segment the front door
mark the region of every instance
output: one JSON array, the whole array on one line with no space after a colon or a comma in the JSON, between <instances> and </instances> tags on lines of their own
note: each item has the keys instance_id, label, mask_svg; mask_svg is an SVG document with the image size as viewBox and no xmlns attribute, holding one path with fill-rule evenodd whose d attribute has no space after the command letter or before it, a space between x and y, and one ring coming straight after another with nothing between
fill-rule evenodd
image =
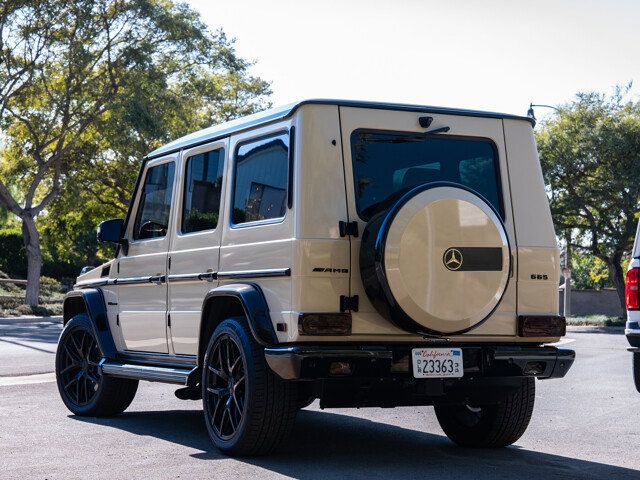
<instances>
[{"instance_id":1,"label":"front door","mask_svg":"<svg viewBox=\"0 0 640 480\"><path fill-rule=\"evenodd\" d=\"M142 183L138 188L137 195L125 232L129 245L127 254L120 252L117 278L119 322L127 351L168 353L167 332L167 284L166 279L172 204L177 156L168 156L148 162L143 172Z\"/></svg>"}]
</instances>

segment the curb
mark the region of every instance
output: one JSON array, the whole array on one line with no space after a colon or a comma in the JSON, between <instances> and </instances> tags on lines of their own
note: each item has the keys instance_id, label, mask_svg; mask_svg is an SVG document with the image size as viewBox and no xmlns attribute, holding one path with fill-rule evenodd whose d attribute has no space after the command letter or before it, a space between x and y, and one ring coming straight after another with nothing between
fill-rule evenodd
<instances>
[{"instance_id":1,"label":"curb","mask_svg":"<svg viewBox=\"0 0 640 480\"><path fill-rule=\"evenodd\" d=\"M62 323L62 315L58 316L47 316L43 317L33 316L11 317L0 318L0 325L13 325L17 324L40 323Z\"/></svg>"}]
</instances>

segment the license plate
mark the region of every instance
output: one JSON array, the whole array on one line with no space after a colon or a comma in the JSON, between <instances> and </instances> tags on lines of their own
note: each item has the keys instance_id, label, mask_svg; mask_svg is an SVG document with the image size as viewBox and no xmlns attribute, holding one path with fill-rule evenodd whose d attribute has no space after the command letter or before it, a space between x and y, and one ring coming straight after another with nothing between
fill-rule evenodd
<instances>
[{"instance_id":1,"label":"license plate","mask_svg":"<svg viewBox=\"0 0 640 480\"><path fill-rule=\"evenodd\" d=\"M413 373L415 378L459 378L463 376L463 363L462 350L459 348L418 348L412 350Z\"/></svg>"}]
</instances>

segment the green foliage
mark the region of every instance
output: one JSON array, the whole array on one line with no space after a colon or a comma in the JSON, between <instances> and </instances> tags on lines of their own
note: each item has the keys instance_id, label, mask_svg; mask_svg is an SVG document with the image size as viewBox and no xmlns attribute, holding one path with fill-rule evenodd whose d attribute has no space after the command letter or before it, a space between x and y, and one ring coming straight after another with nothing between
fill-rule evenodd
<instances>
[{"instance_id":1,"label":"green foliage","mask_svg":"<svg viewBox=\"0 0 640 480\"><path fill-rule=\"evenodd\" d=\"M219 214L218 212L201 212L193 207L186 217L184 223L184 230L191 232L213 229L217 225Z\"/></svg>"},{"instance_id":2,"label":"green foliage","mask_svg":"<svg viewBox=\"0 0 640 480\"><path fill-rule=\"evenodd\" d=\"M574 252L572 256L572 273L571 277L572 287L578 289L596 289L609 288L613 287L606 264L600 259L587 254L582 254Z\"/></svg>"},{"instance_id":3,"label":"green foliage","mask_svg":"<svg viewBox=\"0 0 640 480\"><path fill-rule=\"evenodd\" d=\"M600 259L606 265L611 281L618 291L621 303L624 303L622 259L632 247L638 220L637 216L640 206L640 102L627 99L630 87L618 88L612 96L596 93L579 93L573 102L561 107L559 114L543 124L536 136L544 176L549 190L551 210L558 235L565 238L569 235L573 249Z\"/></svg>"},{"instance_id":4,"label":"green foliage","mask_svg":"<svg viewBox=\"0 0 640 480\"><path fill-rule=\"evenodd\" d=\"M11 278L25 278L27 267L26 254L20 229L4 229L0 231L0 271L6 272Z\"/></svg>"},{"instance_id":5,"label":"green foliage","mask_svg":"<svg viewBox=\"0 0 640 480\"><path fill-rule=\"evenodd\" d=\"M55 0L9 1L0 10L0 139L0 205L27 223L38 215L37 229L22 230L30 252L29 261L39 261L40 237L43 245L44 272L58 277L76 273L82 265L93 265L112 254L112 248L96 244L95 227L101 220L125 216L141 159L150 151L168 141L197 129L268 107L269 83L248 73L251 64L236 55L233 43L222 31L210 32L196 12L185 4L153 0L77 0L70 2ZM6 223L6 214L0 213L0 225Z\"/></svg>"}]
</instances>

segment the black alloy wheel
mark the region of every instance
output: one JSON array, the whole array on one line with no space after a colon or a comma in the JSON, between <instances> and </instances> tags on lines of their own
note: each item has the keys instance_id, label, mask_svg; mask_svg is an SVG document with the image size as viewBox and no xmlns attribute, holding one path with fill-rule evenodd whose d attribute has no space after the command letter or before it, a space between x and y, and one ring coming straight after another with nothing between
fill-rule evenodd
<instances>
[{"instance_id":1,"label":"black alloy wheel","mask_svg":"<svg viewBox=\"0 0 640 480\"><path fill-rule=\"evenodd\" d=\"M242 353L237 343L226 333L217 338L214 344L212 354L208 357L209 362L206 366L206 399L205 404L211 424L217 436L224 440L229 440L234 436L242 421L246 402L246 368Z\"/></svg>"},{"instance_id":2,"label":"black alloy wheel","mask_svg":"<svg viewBox=\"0 0 640 480\"><path fill-rule=\"evenodd\" d=\"M102 376L99 365L101 357L98 346L92 334L83 329L74 329L65 339L64 343L60 345L61 349L60 362L61 362L59 374L62 388L70 401L79 406L87 406L95 397L102 381Z\"/></svg>"},{"instance_id":3,"label":"black alloy wheel","mask_svg":"<svg viewBox=\"0 0 640 480\"><path fill-rule=\"evenodd\" d=\"M282 380L268 367L264 353L264 347L255 340L245 317L233 317L224 320L216 327L209 340L202 365L202 394L205 425L213 444L225 454L237 456L261 455L273 452L285 441L292 429L297 410L298 391L296 383Z\"/></svg>"},{"instance_id":4,"label":"black alloy wheel","mask_svg":"<svg viewBox=\"0 0 640 480\"><path fill-rule=\"evenodd\" d=\"M130 405L134 398L138 387L138 380L128 379L106 376L102 372L99 364L103 357L101 349L96 337L92 322L86 313L81 313L70 319L66 324L59 339L55 362L56 378L59 393L65 405L72 413L82 416L109 416L121 413Z\"/></svg>"}]
</instances>

